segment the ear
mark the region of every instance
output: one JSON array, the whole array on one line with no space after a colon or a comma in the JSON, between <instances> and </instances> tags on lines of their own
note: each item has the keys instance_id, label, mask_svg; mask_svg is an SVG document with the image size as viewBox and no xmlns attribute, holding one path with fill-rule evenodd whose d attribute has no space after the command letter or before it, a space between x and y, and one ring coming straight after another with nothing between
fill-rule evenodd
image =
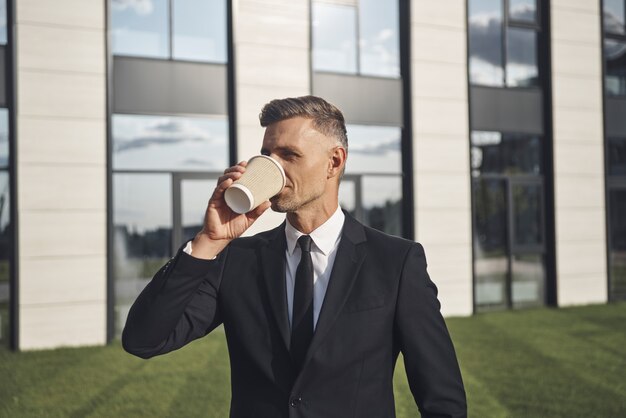
<instances>
[{"instance_id":1,"label":"ear","mask_svg":"<svg viewBox=\"0 0 626 418\"><path fill-rule=\"evenodd\" d=\"M339 145L334 147L331 151L328 168L327 178L339 177L343 172L344 167L346 162L347 154L346 149L342 146Z\"/></svg>"}]
</instances>

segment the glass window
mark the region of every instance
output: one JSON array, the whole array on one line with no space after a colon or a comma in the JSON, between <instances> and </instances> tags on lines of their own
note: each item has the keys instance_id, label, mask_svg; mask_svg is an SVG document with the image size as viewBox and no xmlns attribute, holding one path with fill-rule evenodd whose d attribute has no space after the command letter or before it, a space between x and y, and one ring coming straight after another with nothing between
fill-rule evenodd
<instances>
[{"instance_id":1,"label":"glass window","mask_svg":"<svg viewBox=\"0 0 626 418\"><path fill-rule=\"evenodd\" d=\"M474 227L474 259L475 281L475 303L477 307L488 308L501 308L506 306L506 285L508 274L507 227L507 202L505 182L501 179L475 179L473 183Z\"/></svg>"},{"instance_id":2,"label":"glass window","mask_svg":"<svg viewBox=\"0 0 626 418\"><path fill-rule=\"evenodd\" d=\"M206 171L223 170L228 164L228 121L224 118L190 118L166 116L113 115L113 168L117 170L149 169L158 170Z\"/></svg>"},{"instance_id":3,"label":"glass window","mask_svg":"<svg viewBox=\"0 0 626 418\"><path fill-rule=\"evenodd\" d=\"M524 134L506 134L498 132L480 131L471 131L471 153L472 175L477 176L481 174L541 174L542 145L540 137Z\"/></svg>"},{"instance_id":4,"label":"glass window","mask_svg":"<svg viewBox=\"0 0 626 418\"><path fill-rule=\"evenodd\" d=\"M170 56L169 45L169 17L167 0L147 0L143 1L111 0L111 16L112 48L114 54L166 58Z\"/></svg>"},{"instance_id":5,"label":"glass window","mask_svg":"<svg viewBox=\"0 0 626 418\"><path fill-rule=\"evenodd\" d=\"M0 0L0 44L7 44L8 39L7 38L7 19L6 0Z\"/></svg>"},{"instance_id":6,"label":"glass window","mask_svg":"<svg viewBox=\"0 0 626 418\"><path fill-rule=\"evenodd\" d=\"M514 308L537 306L542 305L544 301L545 275L546 277L544 258L542 254L526 254L522 255L514 255L511 259L512 281L511 292L512 304Z\"/></svg>"},{"instance_id":7,"label":"glass window","mask_svg":"<svg viewBox=\"0 0 626 418\"><path fill-rule=\"evenodd\" d=\"M226 4L225 0L174 0L172 13L173 25L173 55L175 59L204 61L223 63L227 62L227 42L226 38L227 30L226 25L227 21Z\"/></svg>"},{"instance_id":8,"label":"glass window","mask_svg":"<svg viewBox=\"0 0 626 418\"><path fill-rule=\"evenodd\" d=\"M514 244L518 246L540 246L543 242L543 237L542 194L543 190L540 184L514 184L512 187L512 211L514 230Z\"/></svg>"},{"instance_id":9,"label":"glass window","mask_svg":"<svg viewBox=\"0 0 626 418\"><path fill-rule=\"evenodd\" d=\"M399 16L397 0L384 1L378 0L360 0L359 5L359 36L361 73L365 75L392 77L400 77L399 51Z\"/></svg>"},{"instance_id":10,"label":"glass window","mask_svg":"<svg viewBox=\"0 0 626 418\"><path fill-rule=\"evenodd\" d=\"M113 206L114 252L113 256L116 305L116 331L121 333L129 309L139 293L171 255L172 206L170 174L113 174Z\"/></svg>"},{"instance_id":11,"label":"glass window","mask_svg":"<svg viewBox=\"0 0 626 418\"><path fill-rule=\"evenodd\" d=\"M614 189L609 192L610 232L609 230L610 248L610 296L611 300L626 300L626 215L626 189Z\"/></svg>"},{"instance_id":12,"label":"glass window","mask_svg":"<svg viewBox=\"0 0 626 418\"><path fill-rule=\"evenodd\" d=\"M537 7L536 0L509 0L509 18L513 20L522 22L533 23L537 21Z\"/></svg>"},{"instance_id":13,"label":"glass window","mask_svg":"<svg viewBox=\"0 0 626 418\"><path fill-rule=\"evenodd\" d=\"M9 177L8 172L4 170L0 170L0 345L7 346L9 342L10 325L9 320L10 284L10 251L11 246L10 219L10 206Z\"/></svg>"},{"instance_id":14,"label":"glass window","mask_svg":"<svg viewBox=\"0 0 626 418\"><path fill-rule=\"evenodd\" d=\"M401 128L395 127L354 125L347 125L349 148L345 176L341 181L339 198L342 206L361 221L370 226L390 234L402 236L402 173L401 150Z\"/></svg>"},{"instance_id":15,"label":"glass window","mask_svg":"<svg viewBox=\"0 0 626 418\"><path fill-rule=\"evenodd\" d=\"M212 179L184 179L181 183L181 204L182 241L181 243L191 239L203 228L203 223L208 201L217 183L217 178Z\"/></svg>"},{"instance_id":16,"label":"glass window","mask_svg":"<svg viewBox=\"0 0 626 418\"><path fill-rule=\"evenodd\" d=\"M620 34L624 34L625 30L625 0L603 0L604 8L604 28L605 32Z\"/></svg>"},{"instance_id":17,"label":"glass window","mask_svg":"<svg viewBox=\"0 0 626 418\"><path fill-rule=\"evenodd\" d=\"M539 82L538 77L537 54L537 36L536 31L531 29L509 28L507 31L507 49L506 72L506 81L507 87L529 87L538 86Z\"/></svg>"},{"instance_id":18,"label":"glass window","mask_svg":"<svg viewBox=\"0 0 626 418\"><path fill-rule=\"evenodd\" d=\"M328 71L344 73L356 73L357 69L356 48L356 10L355 6L329 4L314 2L312 6L313 48L313 68L317 71Z\"/></svg>"},{"instance_id":19,"label":"glass window","mask_svg":"<svg viewBox=\"0 0 626 418\"><path fill-rule=\"evenodd\" d=\"M502 0L469 0L468 5L469 23L469 56L470 78L471 83L492 86L504 86L504 80L502 45L502 25L503 19Z\"/></svg>"},{"instance_id":20,"label":"glass window","mask_svg":"<svg viewBox=\"0 0 626 418\"><path fill-rule=\"evenodd\" d=\"M8 109L0 108L0 169L8 167L9 159L9 145L8 116Z\"/></svg>"},{"instance_id":21,"label":"glass window","mask_svg":"<svg viewBox=\"0 0 626 418\"><path fill-rule=\"evenodd\" d=\"M626 176L626 138L615 139L617 138L608 139L608 157L609 175L617 175Z\"/></svg>"},{"instance_id":22,"label":"glass window","mask_svg":"<svg viewBox=\"0 0 626 418\"><path fill-rule=\"evenodd\" d=\"M393 235L402 235L402 178L398 176L363 176L362 181L363 206L364 222L371 227Z\"/></svg>"},{"instance_id":23,"label":"glass window","mask_svg":"<svg viewBox=\"0 0 626 418\"><path fill-rule=\"evenodd\" d=\"M361 125L346 125L349 141L348 158L346 168L346 173L402 173L401 156L401 128L397 127L367 126Z\"/></svg>"},{"instance_id":24,"label":"glass window","mask_svg":"<svg viewBox=\"0 0 626 418\"><path fill-rule=\"evenodd\" d=\"M626 42L609 39L604 39L604 49L606 62L605 75L605 85L606 93L611 96L619 96L626 95Z\"/></svg>"}]
</instances>

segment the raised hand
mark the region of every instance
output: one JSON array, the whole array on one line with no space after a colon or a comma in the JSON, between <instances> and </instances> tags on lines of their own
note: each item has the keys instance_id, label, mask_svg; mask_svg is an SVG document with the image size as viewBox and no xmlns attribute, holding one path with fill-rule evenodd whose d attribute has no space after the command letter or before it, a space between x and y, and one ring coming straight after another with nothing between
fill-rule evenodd
<instances>
[{"instance_id":1,"label":"raised hand","mask_svg":"<svg viewBox=\"0 0 626 418\"><path fill-rule=\"evenodd\" d=\"M247 162L243 161L225 170L223 175L218 180L217 185L209 201L205 214L203 228L196 236L192 244L192 256L199 258L212 258L216 255L232 240L242 235L271 205L269 201L263 203L255 209L245 214L239 214L234 212L229 208L224 199L224 191L244 173Z\"/></svg>"}]
</instances>

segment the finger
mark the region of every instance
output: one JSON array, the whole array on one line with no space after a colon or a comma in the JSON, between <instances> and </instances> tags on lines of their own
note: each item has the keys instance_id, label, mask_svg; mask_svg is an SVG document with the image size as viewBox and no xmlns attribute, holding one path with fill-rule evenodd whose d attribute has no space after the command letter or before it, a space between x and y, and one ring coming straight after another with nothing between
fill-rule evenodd
<instances>
[{"instance_id":1,"label":"finger","mask_svg":"<svg viewBox=\"0 0 626 418\"><path fill-rule=\"evenodd\" d=\"M231 179L234 181L240 178L242 174L243 173L237 172L231 172L223 175L218 178L217 183L218 185L227 179Z\"/></svg>"},{"instance_id":2,"label":"finger","mask_svg":"<svg viewBox=\"0 0 626 418\"><path fill-rule=\"evenodd\" d=\"M225 191L233 182L234 180L231 178L226 176L222 176L226 178L220 181L219 180L217 187L215 188L210 200L212 202L218 201L222 199ZM222 177L219 178L222 179Z\"/></svg>"},{"instance_id":3,"label":"finger","mask_svg":"<svg viewBox=\"0 0 626 418\"><path fill-rule=\"evenodd\" d=\"M238 172L241 173L245 172L245 167L243 166L238 165L230 167L226 169L225 169L223 173L226 174L234 172Z\"/></svg>"}]
</instances>

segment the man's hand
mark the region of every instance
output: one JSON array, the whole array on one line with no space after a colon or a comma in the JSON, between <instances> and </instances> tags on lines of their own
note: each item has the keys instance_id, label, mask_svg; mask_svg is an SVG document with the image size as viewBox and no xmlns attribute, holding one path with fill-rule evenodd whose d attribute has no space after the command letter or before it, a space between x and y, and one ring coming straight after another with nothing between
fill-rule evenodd
<instances>
[{"instance_id":1,"label":"man's hand","mask_svg":"<svg viewBox=\"0 0 626 418\"><path fill-rule=\"evenodd\" d=\"M268 200L246 214L237 214L229 208L224 199L224 191L244 173L247 162L243 161L225 170L224 175L219 178L215 189L209 201L205 215L203 228L196 236L192 243L193 256L197 258L212 259L227 246L230 241L242 235L271 205Z\"/></svg>"}]
</instances>

